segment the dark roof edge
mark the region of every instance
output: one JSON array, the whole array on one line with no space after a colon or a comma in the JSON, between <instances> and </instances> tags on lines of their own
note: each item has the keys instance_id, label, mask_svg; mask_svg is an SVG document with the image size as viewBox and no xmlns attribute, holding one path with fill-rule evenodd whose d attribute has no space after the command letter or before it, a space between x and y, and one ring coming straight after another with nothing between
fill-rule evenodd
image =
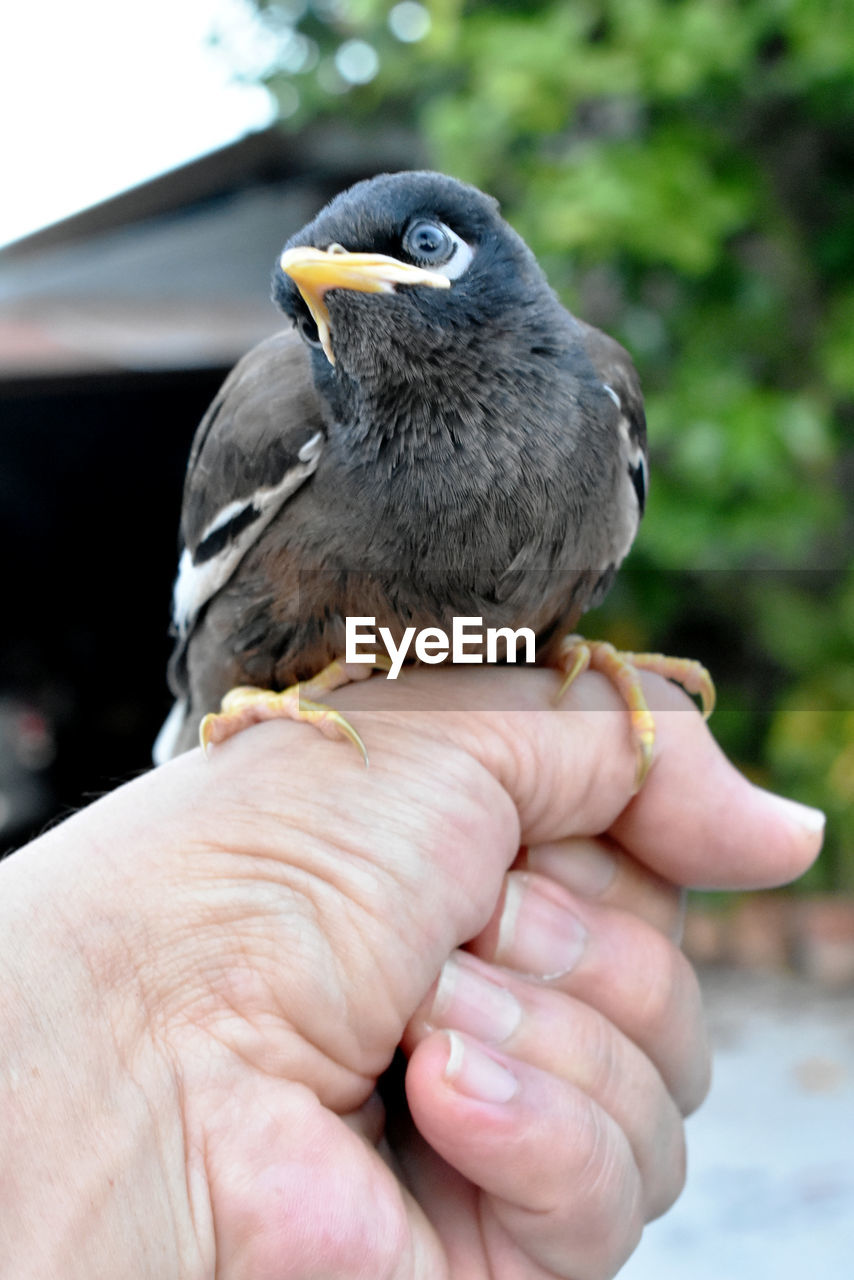
<instances>
[{"instance_id":1,"label":"dark roof edge","mask_svg":"<svg viewBox=\"0 0 854 1280\"><path fill-rule=\"evenodd\" d=\"M196 384L204 388L222 381L233 365L233 361L222 361L198 366L144 369L118 367L62 371L55 373L21 373L6 379L0 372L0 404L13 400L22 399L39 401L121 388L125 392L134 387L145 388L154 386L179 387Z\"/></svg>"},{"instance_id":2,"label":"dark roof edge","mask_svg":"<svg viewBox=\"0 0 854 1280\"><path fill-rule=\"evenodd\" d=\"M245 188L248 182L264 184L335 169L346 186L348 170L362 177L368 156L376 153L384 169L410 167L418 145L410 132L402 130L357 130L349 126L320 124L293 133L277 123L264 129L253 131L234 142L203 155L0 248L1 258L10 261L182 208L202 200Z\"/></svg>"}]
</instances>

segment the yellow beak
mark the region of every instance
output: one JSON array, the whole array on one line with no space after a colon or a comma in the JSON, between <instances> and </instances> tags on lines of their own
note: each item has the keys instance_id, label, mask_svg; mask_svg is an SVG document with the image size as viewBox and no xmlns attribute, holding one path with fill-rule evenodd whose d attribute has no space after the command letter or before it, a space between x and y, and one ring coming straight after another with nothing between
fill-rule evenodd
<instances>
[{"instance_id":1,"label":"yellow beak","mask_svg":"<svg viewBox=\"0 0 854 1280\"><path fill-rule=\"evenodd\" d=\"M322 347L331 364L335 363L331 340L329 313L324 300L327 290L338 288L371 293L392 292L397 284L419 284L439 288L449 288L451 283L448 277L381 254L350 252L337 245L332 245L326 250L300 246L284 251L279 264L283 272L294 280L316 323Z\"/></svg>"}]
</instances>

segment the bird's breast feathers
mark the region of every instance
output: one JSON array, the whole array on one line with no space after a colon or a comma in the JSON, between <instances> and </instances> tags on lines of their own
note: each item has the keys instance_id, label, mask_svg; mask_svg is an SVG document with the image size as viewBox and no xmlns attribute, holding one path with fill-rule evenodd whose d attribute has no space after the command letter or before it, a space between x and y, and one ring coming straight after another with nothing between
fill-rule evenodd
<instances>
[{"instance_id":1,"label":"bird's breast feathers","mask_svg":"<svg viewBox=\"0 0 854 1280\"><path fill-rule=\"evenodd\" d=\"M343 193L287 243L274 272L274 295L294 328L263 343L235 367L200 425L189 461L182 520L183 547L174 594L174 623L178 638L170 680L189 713L204 713L225 679L310 667L344 612L364 613L360 583L393 625L414 614L446 617L481 604L496 624L529 622L545 632L567 616L575 618L605 591L637 532L647 493L646 435L640 386L630 358L616 342L563 310L530 251L502 218L493 199L440 174L386 174ZM325 574L329 592L300 590L300 574Z\"/></svg>"}]
</instances>

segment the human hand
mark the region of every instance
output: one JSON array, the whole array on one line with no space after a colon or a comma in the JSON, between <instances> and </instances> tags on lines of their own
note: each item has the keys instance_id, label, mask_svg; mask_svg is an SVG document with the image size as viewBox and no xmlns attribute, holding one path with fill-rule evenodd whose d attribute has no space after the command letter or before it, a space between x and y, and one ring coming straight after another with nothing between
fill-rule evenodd
<instances>
[{"instance_id":1,"label":"human hand","mask_svg":"<svg viewBox=\"0 0 854 1280\"><path fill-rule=\"evenodd\" d=\"M577 1280L613 1274L648 1217L669 1203L681 1183L681 1111L700 1100L708 1071L695 980L664 933L673 923L673 894L658 878L733 886L779 882L803 870L819 844L800 816L752 789L729 768L680 694L658 687L659 759L642 793L630 801L634 759L624 712L595 676L580 681L560 713L551 709L551 672L446 672L408 674L406 714L395 709L396 691L380 680L342 691L335 700L357 719L371 753L371 768L301 725L269 724L235 738L205 763L196 752L119 790L24 851L5 867L4 917L21 927L19 944L2 952L6 990L26 994L5 1040L19 1083L3 1149L17 1151L4 1225L16 1275L81 1275L272 1277L572 1276ZM422 1140L404 1126L384 1142L374 1085L404 1034L409 1052L408 1097ZM484 1019L489 1000L466 998L460 972L485 976L507 1033L499 1049ZM608 884L576 842L606 831L619 845L616 871ZM549 980L524 975L558 972L543 950L547 937L558 949L574 939L574 965ZM434 984L448 957L471 939L472 959L455 955L435 999ZM504 875L523 843L529 847L526 869ZM478 1080L494 1093L492 1102L471 1096ZM492 711L498 680L505 712Z\"/></svg>"}]
</instances>

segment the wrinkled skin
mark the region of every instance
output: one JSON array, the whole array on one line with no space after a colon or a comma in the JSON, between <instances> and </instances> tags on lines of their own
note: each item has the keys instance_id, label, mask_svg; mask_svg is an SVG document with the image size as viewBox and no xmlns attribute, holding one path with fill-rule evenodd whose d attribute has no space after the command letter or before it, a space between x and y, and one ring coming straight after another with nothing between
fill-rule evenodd
<instances>
[{"instance_id":1,"label":"wrinkled skin","mask_svg":"<svg viewBox=\"0 0 854 1280\"><path fill-rule=\"evenodd\" d=\"M623 707L599 676L583 676L557 711L553 672L504 670L412 672L401 689L379 679L343 689L333 700L361 729L372 759L366 771L354 751L301 725L277 721L240 734L205 760L195 751L113 792L0 866L0 1076L1 1274L28 1277L256 1280L601 1279L613 1275L636 1243L644 1221L666 1209L682 1186L684 1163L681 1117L705 1095L709 1066L696 979L677 948L680 883L754 887L791 879L814 858L821 838L812 815L752 787L727 763L683 694L653 678L646 684L659 724L655 763L644 789L632 799L635 758ZM401 1039L409 1056L405 1087L412 1121L395 1105L385 1138L376 1084Z\"/></svg>"}]
</instances>

